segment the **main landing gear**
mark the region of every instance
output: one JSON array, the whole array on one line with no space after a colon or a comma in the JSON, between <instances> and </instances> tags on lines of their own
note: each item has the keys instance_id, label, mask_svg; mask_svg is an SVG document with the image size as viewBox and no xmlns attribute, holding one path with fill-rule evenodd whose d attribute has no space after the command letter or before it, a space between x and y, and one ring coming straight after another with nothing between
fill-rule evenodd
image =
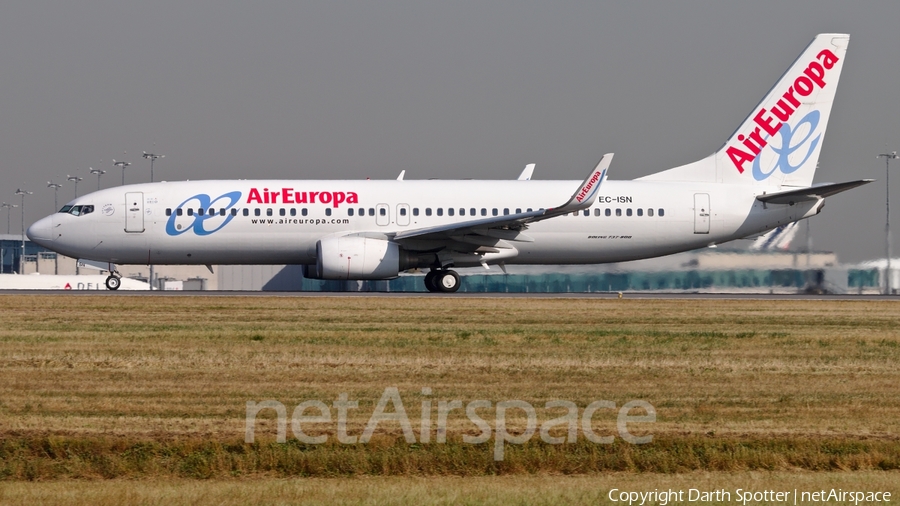
<instances>
[{"instance_id":1,"label":"main landing gear","mask_svg":"<svg viewBox=\"0 0 900 506\"><path fill-rule=\"evenodd\" d=\"M121 285L121 276L116 272L112 272L107 278L105 283L107 288L110 290L117 290Z\"/></svg>"},{"instance_id":2,"label":"main landing gear","mask_svg":"<svg viewBox=\"0 0 900 506\"><path fill-rule=\"evenodd\" d=\"M460 277L454 270L432 270L425 275L425 287L430 292L437 292L452 293L457 291L460 287Z\"/></svg>"}]
</instances>

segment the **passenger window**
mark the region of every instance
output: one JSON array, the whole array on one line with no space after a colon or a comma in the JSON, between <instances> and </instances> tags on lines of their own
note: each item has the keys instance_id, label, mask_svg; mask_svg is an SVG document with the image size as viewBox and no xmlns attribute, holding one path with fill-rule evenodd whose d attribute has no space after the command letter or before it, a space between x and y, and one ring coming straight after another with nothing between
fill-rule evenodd
<instances>
[{"instance_id":1,"label":"passenger window","mask_svg":"<svg viewBox=\"0 0 900 506\"><path fill-rule=\"evenodd\" d=\"M493 208L492 211L492 216L498 216L499 213L497 208Z\"/></svg>"},{"instance_id":2,"label":"passenger window","mask_svg":"<svg viewBox=\"0 0 900 506\"><path fill-rule=\"evenodd\" d=\"M204 208L200 207L202 208L198 208L197 213L198 216L204 216Z\"/></svg>"},{"instance_id":3,"label":"passenger window","mask_svg":"<svg viewBox=\"0 0 900 506\"><path fill-rule=\"evenodd\" d=\"M486 208L482 208L481 211L481 215L483 216L487 216L487 210Z\"/></svg>"},{"instance_id":4,"label":"passenger window","mask_svg":"<svg viewBox=\"0 0 900 506\"><path fill-rule=\"evenodd\" d=\"M242 211L243 216L249 216L249 210L248 208L244 208Z\"/></svg>"},{"instance_id":5,"label":"passenger window","mask_svg":"<svg viewBox=\"0 0 900 506\"><path fill-rule=\"evenodd\" d=\"M652 207L649 209L647 209L647 216L653 216L653 209Z\"/></svg>"},{"instance_id":6,"label":"passenger window","mask_svg":"<svg viewBox=\"0 0 900 506\"><path fill-rule=\"evenodd\" d=\"M280 208L282 209L279 209L279 215L282 216L286 216L286 210L284 208Z\"/></svg>"},{"instance_id":7,"label":"passenger window","mask_svg":"<svg viewBox=\"0 0 900 506\"><path fill-rule=\"evenodd\" d=\"M233 216L237 216L238 212L239 211L235 208L232 208L230 213L232 217Z\"/></svg>"},{"instance_id":8,"label":"passenger window","mask_svg":"<svg viewBox=\"0 0 900 506\"><path fill-rule=\"evenodd\" d=\"M387 209L386 209L382 207L382 208L378 210L378 214L379 214L382 216L387 216Z\"/></svg>"},{"instance_id":9,"label":"passenger window","mask_svg":"<svg viewBox=\"0 0 900 506\"><path fill-rule=\"evenodd\" d=\"M459 214L460 216L464 216L465 214L465 210L464 208L460 208L459 210Z\"/></svg>"},{"instance_id":10,"label":"passenger window","mask_svg":"<svg viewBox=\"0 0 900 506\"><path fill-rule=\"evenodd\" d=\"M584 209L586 210L583 210L583 216L587 217L588 216L590 215L590 211L588 209Z\"/></svg>"},{"instance_id":11,"label":"passenger window","mask_svg":"<svg viewBox=\"0 0 900 506\"><path fill-rule=\"evenodd\" d=\"M643 209L639 208L637 210L637 216L643 216Z\"/></svg>"},{"instance_id":12,"label":"passenger window","mask_svg":"<svg viewBox=\"0 0 900 506\"><path fill-rule=\"evenodd\" d=\"M177 208L176 211L176 216L182 216L183 214L183 209L181 208Z\"/></svg>"},{"instance_id":13,"label":"passenger window","mask_svg":"<svg viewBox=\"0 0 900 506\"><path fill-rule=\"evenodd\" d=\"M470 213L468 213L472 216L476 216L476 209L474 208L470 208Z\"/></svg>"},{"instance_id":14,"label":"passenger window","mask_svg":"<svg viewBox=\"0 0 900 506\"><path fill-rule=\"evenodd\" d=\"M604 213L607 217L611 216L611 209L607 208Z\"/></svg>"},{"instance_id":15,"label":"passenger window","mask_svg":"<svg viewBox=\"0 0 900 506\"><path fill-rule=\"evenodd\" d=\"M368 213L369 216L373 216L375 215L375 211L374 208L369 208Z\"/></svg>"},{"instance_id":16,"label":"passenger window","mask_svg":"<svg viewBox=\"0 0 900 506\"><path fill-rule=\"evenodd\" d=\"M348 211L348 216L354 216L354 210L353 208L349 208Z\"/></svg>"},{"instance_id":17,"label":"passenger window","mask_svg":"<svg viewBox=\"0 0 900 506\"><path fill-rule=\"evenodd\" d=\"M296 208L291 208L290 211L290 216L296 216L297 212L296 213Z\"/></svg>"},{"instance_id":18,"label":"passenger window","mask_svg":"<svg viewBox=\"0 0 900 506\"><path fill-rule=\"evenodd\" d=\"M454 208L448 208L448 216L454 216L455 212Z\"/></svg>"},{"instance_id":19,"label":"passenger window","mask_svg":"<svg viewBox=\"0 0 900 506\"><path fill-rule=\"evenodd\" d=\"M419 216L419 208L413 208L412 212L413 216Z\"/></svg>"},{"instance_id":20,"label":"passenger window","mask_svg":"<svg viewBox=\"0 0 900 506\"><path fill-rule=\"evenodd\" d=\"M522 212L521 209L522 208L516 208L515 214L520 214Z\"/></svg>"},{"instance_id":21,"label":"passenger window","mask_svg":"<svg viewBox=\"0 0 900 506\"><path fill-rule=\"evenodd\" d=\"M619 208L617 208L615 212L616 216L622 216L622 210Z\"/></svg>"},{"instance_id":22,"label":"passenger window","mask_svg":"<svg viewBox=\"0 0 900 506\"><path fill-rule=\"evenodd\" d=\"M193 216L194 214L194 212L192 208L188 208L187 211L187 216Z\"/></svg>"},{"instance_id":23,"label":"passenger window","mask_svg":"<svg viewBox=\"0 0 900 506\"><path fill-rule=\"evenodd\" d=\"M658 215L659 217L663 217L664 215L664 209L660 208L659 210L658 208Z\"/></svg>"},{"instance_id":24,"label":"passenger window","mask_svg":"<svg viewBox=\"0 0 900 506\"><path fill-rule=\"evenodd\" d=\"M259 208L255 208L257 209L254 209L254 215L258 217L259 216L261 216L261 210Z\"/></svg>"},{"instance_id":25,"label":"passenger window","mask_svg":"<svg viewBox=\"0 0 900 506\"><path fill-rule=\"evenodd\" d=\"M504 208L503 211L503 215L507 215L511 214L509 212L509 208Z\"/></svg>"},{"instance_id":26,"label":"passenger window","mask_svg":"<svg viewBox=\"0 0 900 506\"><path fill-rule=\"evenodd\" d=\"M528 208L527 211L528 212L532 212L532 208Z\"/></svg>"},{"instance_id":27,"label":"passenger window","mask_svg":"<svg viewBox=\"0 0 900 506\"><path fill-rule=\"evenodd\" d=\"M632 209L630 208L629 207L626 211L626 215L628 216L632 216Z\"/></svg>"},{"instance_id":28,"label":"passenger window","mask_svg":"<svg viewBox=\"0 0 900 506\"><path fill-rule=\"evenodd\" d=\"M437 208L437 216L443 216L443 209L441 208Z\"/></svg>"},{"instance_id":29,"label":"passenger window","mask_svg":"<svg viewBox=\"0 0 900 506\"><path fill-rule=\"evenodd\" d=\"M595 209L594 211L594 215L599 217L602 214L600 209Z\"/></svg>"},{"instance_id":30,"label":"passenger window","mask_svg":"<svg viewBox=\"0 0 900 506\"><path fill-rule=\"evenodd\" d=\"M171 208L167 208L165 214L167 216L171 216L172 212Z\"/></svg>"},{"instance_id":31,"label":"passenger window","mask_svg":"<svg viewBox=\"0 0 900 506\"><path fill-rule=\"evenodd\" d=\"M308 211L307 208L303 208L301 211L301 215L303 216L307 216L308 215Z\"/></svg>"},{"instance_id":32,"label":"passenger window","mask_svg":"<svg viewBox=\"0 0 900 506\"><path fill-rule=\"evenodd\" d=\"M425 215L427 216L431 216L432 214L432 209L430 208L426 208L425 211Z\"/></svg>"},{"instance_id":33,"label":"passenger window","mask_svg":"<svg viewBox=\"0 0 900 506\"><path fill-rule=\"evenodd\" d=\"M220 216L226 216L226 210L225 208L221 208L219 212Z\"/></svg>"},{"instance_id":34,"label":"passenger window","mask_svg":"<svg viewBox=\"0 0 900 506\"><path fill-rule=\"evenodd\" d=\"M331 216L332 214L332 209L330 208L326 208L325 211L326 216Z\"/></svg>"},{"instance_id":35,"label":"passenger window","mask_svg":"<svg viewBox=\"0 0 900 506\"><path fill-rule=\"evenodd\" d=\"M400 216L406 216L407 214L407 210L405 207L401 207L399 212Z\"/></svg>"},{"instance_id":36,"label":"passenger window","mask_svg":"<svg viewBox=\"0 0 900 506\"><path fill-rule=\"evenodd\" d=\"M214 216L216 213L215 209L210 207L208 212L210 216Z\"/></svg>"},{"instance_id":37,"label":"passenger window","mask_svg":"<svg viewBox=\"0 0 900 506\"><path fill-rule=\"evenodd\" d=\"M272 208L268 208L266 211L266 215L269 216L273 216L273 210Z\"/></svg>"},{"instance_id":38,"label":"passenger window","mask_svg":"<svg viewBox=\"0 0 900 506\"><path fill-rule=\"evenodd\" d=\"M363 208L359 208L358 213L359 216L365 216L365 209Z\"/></svg>"}]
</instances>

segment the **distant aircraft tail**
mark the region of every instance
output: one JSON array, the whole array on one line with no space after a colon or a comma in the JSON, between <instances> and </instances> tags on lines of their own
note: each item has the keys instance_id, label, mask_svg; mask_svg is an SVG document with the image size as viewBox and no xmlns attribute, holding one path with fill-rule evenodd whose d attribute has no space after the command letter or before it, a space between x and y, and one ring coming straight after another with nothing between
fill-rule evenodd
<instances>
[{"instance_id":1,"label":"distant aircraft tail","mask_svg":"<svg viewBox=\"0 0 900 506\"><path fill-rule=\"evenodd\" d=\"M719 151L704 159L690 164L647 176L642 180L703 181L770 186L809 187L812 183L849 41L848 34L820 34L809 45L759 104L728 139Z\"/></svg>"}]
</instances>

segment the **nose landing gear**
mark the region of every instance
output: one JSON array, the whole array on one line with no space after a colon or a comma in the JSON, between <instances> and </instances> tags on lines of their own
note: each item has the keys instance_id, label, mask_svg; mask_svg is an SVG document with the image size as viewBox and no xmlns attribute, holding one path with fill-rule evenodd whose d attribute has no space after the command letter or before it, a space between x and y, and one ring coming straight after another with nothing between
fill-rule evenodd
<instances>
[{"instance_id":1,"label":"nose landing gear","mask_svg":"<svg viewBox=\"0 0 900 506\"><path fill-rule=\"evenodd\" d=\"M424 280L426 289L430 292L437 292L452 293L458 291L460 287L460 277L454 270L434 270L427 273Z\"/></svg>"}]
</instances>

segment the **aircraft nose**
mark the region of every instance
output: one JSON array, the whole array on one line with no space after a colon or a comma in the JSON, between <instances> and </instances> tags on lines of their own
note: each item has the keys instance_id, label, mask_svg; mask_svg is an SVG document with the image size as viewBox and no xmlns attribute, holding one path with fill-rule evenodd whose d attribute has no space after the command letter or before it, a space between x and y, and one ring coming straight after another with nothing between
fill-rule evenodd
<instances>
[{"instance_id":1,"label":"aircraft nose","mask_svg":"<svg viewBox=\"0 0 900 506\"><path fill-rule=\"evenodd\" d=\"M44 247L52 241L53 223L52 216L48 216L39 220L27 228L26 233L27 237L32 241Z\"/></svg>"}]
</instances>

